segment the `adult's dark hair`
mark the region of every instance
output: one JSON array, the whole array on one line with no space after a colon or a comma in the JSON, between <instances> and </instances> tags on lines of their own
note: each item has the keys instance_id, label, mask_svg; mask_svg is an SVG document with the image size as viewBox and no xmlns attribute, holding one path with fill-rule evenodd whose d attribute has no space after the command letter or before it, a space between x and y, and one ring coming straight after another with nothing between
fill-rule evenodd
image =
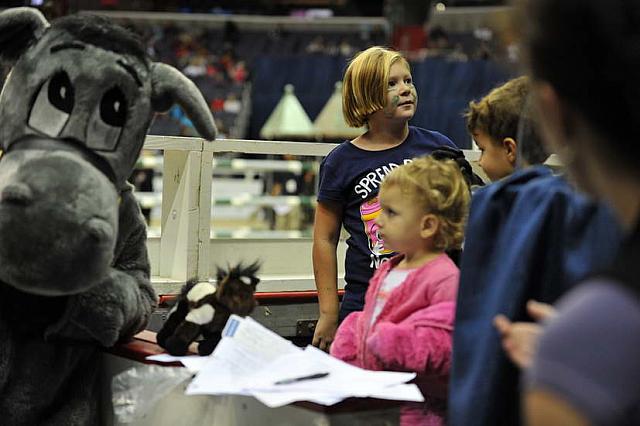
<instances>
[{"instance_id":1,"label":"adult's dark hair","mask_svg":"<svg viewBox=\"0 0 640 426\"><path fill-rule=\"evenodd\" d=\"M632 0L523 0L520 10L521 14L519 26L524 31L523 44L533 77L549 82L565 102L579 112L606 143L597 148L608 159L630 171L638 170L637 159L640 154L640 145L636 140L640 134L640 109L637 105L640 98L640 2Z\"/></svg>"},{"instance_id":2,"label":"adult's dark hair","mask_svg":"<svg viewBox=\"0 0 640 426\"><path fill-rule=\"evenodd\" d=\"M530 95L525 102L519 118L516 141L518 153L517 158L519 163L523 163L527 165L543 164L549 156L549 154L541 140L539 133L539 124L535 115L535 111L531 97Z\"/></svg>"},{"instance_id":3,"label":"adult's dark hair","mask_svg":"<svg viewBox=\"0 0 640 426\"><path fill-rule=\"evenodd\" d=\"M530 68L534 77L550 83L562 99L583 115L592 128L599 133L601 142L597 148L607 161L639 177L638 158L640 154L640 144L637 140L640 134L640 53L640 2L633 0L523 0L520 20L525 32L523 40ZM608 274L636 292L640 296L639 266L638 259L640 255L640 223L636 223L635 228L628 236Z\"/></svg>"}]
</instances>

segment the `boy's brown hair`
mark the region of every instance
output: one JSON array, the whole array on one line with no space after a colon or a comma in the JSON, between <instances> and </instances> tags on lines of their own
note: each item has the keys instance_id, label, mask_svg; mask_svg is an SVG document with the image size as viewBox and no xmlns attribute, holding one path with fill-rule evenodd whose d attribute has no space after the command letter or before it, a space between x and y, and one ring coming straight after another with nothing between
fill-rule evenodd
<instances>
[{"instance_id":1,"label":"boy's brown hair","mask_svg":"<svg viewBox=\"0 0 640 426\"><path fill-rule=\"evenodd\" d=\"M342 101L343 115L347 124L352 127L361 127L367 123L369 115L385 107L388 81L391 66L399 61L406 65L410 71L410 66L404 57L398 52L379 46L374 46L356 54L350 61L343 78Z\"/></svg>"},{"instance_id":2,"label":"boy's brown hair","mask_svg":"<svg viewBox=\"0 0 640 426\"><path fill-rule=\"evenodd\" d=\"M468 109L464 115L467 121L467 129L471 135L479 131L489 136L494 143L499 144L506 138L517 139L518 127L522 113L525 109L530 91L530 80L526 75L511 80L500 86L495 88L478 102L470 101Z\"/></svg>"},{"instance_id":3,"label":"boy's brown hair","mask_svg":"<svg viewBox=\"0 0 640 426\"><path fill-rule=\"evenodd\" d=\"M381 186L386 187L396 185L401 189L402 193L416 202L425 212L436 215L441 222L433 241L434 249L441 250L460 249L463 239L465 226L469 209L470 191L457 163L451 160L437 160L430 156L425 156L393 169L384 179Z\"/></svg>"}]
</instances>

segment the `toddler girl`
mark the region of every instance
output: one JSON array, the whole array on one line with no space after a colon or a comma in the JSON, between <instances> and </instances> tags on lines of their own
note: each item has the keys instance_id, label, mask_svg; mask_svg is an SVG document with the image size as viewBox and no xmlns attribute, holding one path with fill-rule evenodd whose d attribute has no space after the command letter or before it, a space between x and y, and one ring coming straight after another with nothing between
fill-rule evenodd
<instances>
[{"instance_id":1,"label":"toddler girl","mask_svg":"<svg viewBox=\"0 0 640 426\"><path fill-rule=\"evenodd\" d=\"M381 211L377 219L378 231L386 246L399 254L382 264L371 279L365 298L364 311L350 314L339 327L331 349L331 354L347 362L366 369L409 371L418 373L417 381L426 399L424 404L410 403L402 407L401 424L444 425L446 401L446 389L451 357L452 335L459 270L443 251L460 247L469 204L469 190L457 165L451 160L439 161L429 157L423 157L395 169L383 180L379 194Z\"/></svg>"}]
</instances>

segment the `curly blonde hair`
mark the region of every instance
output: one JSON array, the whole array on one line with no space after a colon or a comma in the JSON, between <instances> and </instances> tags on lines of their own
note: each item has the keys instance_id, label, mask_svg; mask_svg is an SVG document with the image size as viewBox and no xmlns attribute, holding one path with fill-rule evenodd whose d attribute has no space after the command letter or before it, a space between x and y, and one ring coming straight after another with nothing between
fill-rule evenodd
<instances>
[{"instance_id":1,"label":"curly blonde hair","mask_svg":"<svg viewBox=\"0 0 640 426\"><path fill-rule=\"evenodd\" d=\"M397 185L405 195L413 200L423 208L425 213L433 214L439 218L440 225L434 239L433 243L436 250L460 249L464 236L464 229L469 211L470 193L468 187L457 164L451 160L437 160L429 156L424 156L394 169L386 176L382 183L381 188Z\"/></svg>"},{"instance_id":2,"label":"curly blonde hair","mask_svg":"<svg viewBox=\"0 0 640 426\"><path fill-rule=\"evenodd\" d=\"M400 53L380 46L374 46L356 54L351 60L345 72L343 80L342 100L343 116L347 124L352 127L361 127L367 123L369 115L385 107L386 101L386 90L392 65L399 62L405 65L410 70L409 63Z\"/></svg>"}]
</instances>

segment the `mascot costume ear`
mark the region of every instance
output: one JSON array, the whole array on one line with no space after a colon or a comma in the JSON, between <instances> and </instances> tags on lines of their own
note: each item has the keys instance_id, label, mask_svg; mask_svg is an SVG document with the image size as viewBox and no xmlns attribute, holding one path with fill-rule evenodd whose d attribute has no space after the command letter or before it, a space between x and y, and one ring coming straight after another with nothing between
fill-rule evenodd
<instances>
[{"instance_id":1,"label":"mascot costume ear","mask_svg":"<svg viewBox=\"0 0 640 426\"><path fill-rule=\"evenodd\" d=\"M14 62L33 42L39 38L49 25L45 17L39 11L29 8L17 8L7 10L2 14L2 18L0 22L0 54L3 60L9 62Z\"/></svg>"},{"instance_id":2,"label":"mascot costume ear","mask_svg":"<svg viewBox=\"0 0 640 426\"><path fill-rule=\"evenodd\" d=\"M154 113L167 110L175 103L181 106L204 138L214 140L217 132L213 118L206 102L193 82L171 66L149 61L143 47L129 32L99 17L75 16L58 19L50 26L40 12L31 8L15 8L0 13L0 59L14 64L0 95L0 149L3 153L0 174L0 280L24 292L47 296L55 296L79 293L98 283L108 274L118 233L118 198L134 168Z\"/></svg>"}]
</instances>

